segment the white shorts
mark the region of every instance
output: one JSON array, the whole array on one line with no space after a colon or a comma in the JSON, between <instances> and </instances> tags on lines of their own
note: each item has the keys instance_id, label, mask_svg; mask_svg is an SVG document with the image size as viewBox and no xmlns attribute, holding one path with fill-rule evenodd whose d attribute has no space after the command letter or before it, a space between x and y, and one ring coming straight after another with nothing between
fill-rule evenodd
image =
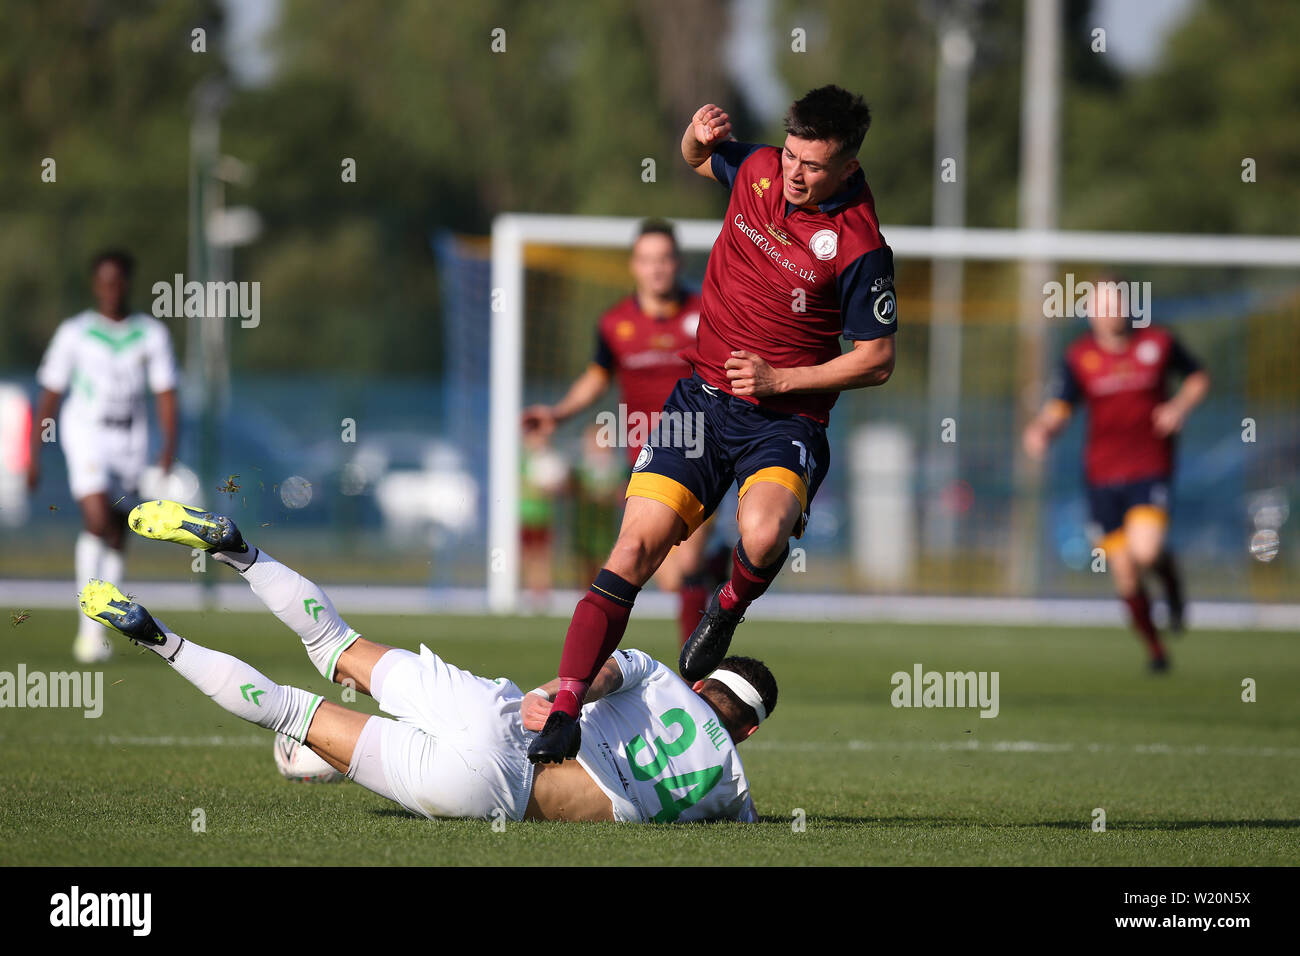
<instances>
[{"instance_id":1,"label":"white shorts","mask_svg":"<svg viewBox=\"0 0 1300 956\"><path fill-rule=\"evenodd\" d=\"M112 427L65 418L60 423L60 444L64 452L71 495L77 501L94 494L107 493L112 501L124 495L134 495L147 462L147 429L142 419L129 428Z\"/></svg>"},{"instance_id":2,"label":"white shorts","mask_svg":"<svg viewBox=\"0 0 1300 956\"><path fill-rule=\"evenodd\" d=\"M503 811L506 819L521 820L525 815L533 783L533 767L527 758L527 747L532 735L523 729L520 709L523 693L511 680L482 678L446 663L422 644L420 655L397 649L389 651L376 663L371 682L380 708L397 720L371 718L361 736L349 775L364 783L355 771L377 748L389 797L411 811L427 817L497 819Z\"/></svg>"}]
</instances>

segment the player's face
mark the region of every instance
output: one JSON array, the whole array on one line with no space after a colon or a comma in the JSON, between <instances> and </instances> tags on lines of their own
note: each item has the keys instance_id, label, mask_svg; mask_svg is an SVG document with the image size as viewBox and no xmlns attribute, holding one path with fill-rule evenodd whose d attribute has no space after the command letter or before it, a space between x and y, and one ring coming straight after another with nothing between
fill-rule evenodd
<instances>
[{"instance_id":1,"label":"player's face","mask_svg":"<svg viewBox=\"0 0 1300 956\"><path fill-rule=\"evenodd\" d=\"M96 301L98 312L111 317L123 313L129 287L129 283L119 266L111 261L105 261L98 266L92 277L92 293Z\"/></svg>"},{"instance_id":2,"label":"player's face","mask_svg":"<svg viewBox=\"0 0 1300 956\"><path fill-rule=\"evenodd\" d=\"M785 199L796 205L818 204L825 201L837 193L848 178L860 166L856 157L837 155L839 144L833 140L807 140L788 134L782 150L782 165Z\"/></svg>"},{"instance_id":3,"label":"player's face","mask_svg":"<svg viewBox=\"0 0 1300 956\"><path fill-rule=\"evenodd\" d=\"M1101 279L1096 285L1096 291L1089 317L1089 322L1094 334L1103 337L1124 336L1128 330L1128 318L1125 314L1113 283Z\"/></svg>"},{"instance_id":4,"label":"player's face","mask_svg":"<svg viewBox=\"0 0 1300 956\"><path fill-rule=\"evenodd\" d=\"M677 287L680 262L673 243L667 235L651 233L639 238L633 248L630 266L638 292L655 297L669 297Z\"/></svg>"}]
</instances>

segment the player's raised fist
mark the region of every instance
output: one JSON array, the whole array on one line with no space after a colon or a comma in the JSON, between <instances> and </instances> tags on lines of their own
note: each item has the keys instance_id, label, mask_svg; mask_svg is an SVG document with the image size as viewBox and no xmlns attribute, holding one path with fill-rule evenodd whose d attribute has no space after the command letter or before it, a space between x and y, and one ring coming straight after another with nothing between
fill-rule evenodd
<instances>
[{"instance_id":1,"label":"player's raised fist","mask_svg":"<svg viewBox=\"0 0 1300 956\"><path fill-rule=\"evenodd\" d=\"M719 107L713 104L707 104L696 111L692 119L692 128L696 139L701 145L712 146L725 141L731 137L731 126L728 114Z\"/></svg>"},{"instance_id":2,"label":"player's raised fist","mask_svg":"<svg viewBox=\"0 0 1300 956\"><path fill-rule=\"evenodd\" d=\"M724 365L733 394L738 396L767 397L778 393L780 389L779 372L760 356L744 350L733 350Z\"/></svg>"}]
</instances>

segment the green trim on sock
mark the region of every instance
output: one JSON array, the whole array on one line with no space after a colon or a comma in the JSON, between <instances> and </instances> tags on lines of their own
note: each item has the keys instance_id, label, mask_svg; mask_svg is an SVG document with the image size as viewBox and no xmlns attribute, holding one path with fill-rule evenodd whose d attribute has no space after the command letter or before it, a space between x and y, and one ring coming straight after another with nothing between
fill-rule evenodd
<instances>
[{"instance_id":1,"label":"green trim on sock","mask_svg":"<svg viewBox=\"0 0 1300 956\"><path fill-rule=\"evenodd\" d=\"M326 677L329 680L333 681L337 663L343 652L362 636L359 633L349 629L348 635L345 638L345 642L341 644L328 661L328 667Z\"/></svg>"},{"instance_id":2,"label":"green trim on sock","mask_svg":"<svg viewBox=\"0 0 1300 956\"><path fill-rule=\"evenodd\" d=\"M324 700L323 696L317 695L314 702L309 706L299 733L295 738L300 743L305 745L305 739L310 726L311 720L321 704Z\"/></svg>"}]
</instances>

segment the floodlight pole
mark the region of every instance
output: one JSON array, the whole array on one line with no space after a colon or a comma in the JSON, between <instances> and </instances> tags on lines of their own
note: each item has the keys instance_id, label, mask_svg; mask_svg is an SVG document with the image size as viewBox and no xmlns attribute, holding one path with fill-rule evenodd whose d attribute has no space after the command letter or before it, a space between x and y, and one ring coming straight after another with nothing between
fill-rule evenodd
<instances>
[{"instance_id":1,"label":"floodlight pole","mask_svg":"<svg viewBox=\"0 0 1300 956\"><path fill-rule=\"evenodd\" d=\"M932 264L928 394L929 419L925 424L925 474L928 492L923 499L924 518L922 532L928 552L949 552L956 544L956 515L942 494L958 474L958 445L939 443L941 421L951 417L961 435L962 309L964 262L956 258L936 258ZM975 51L970 26L974 5L970 0L958 0L942 5L937 14L938 63L936 88L933 187L933 221L936 228L961 229L965 224L965 186L969 171L966 164L968 79Z\"/></svg>"},{"instance_id":2,"label":"floodlight pole","mask_svg":"<svg viewBox=\"0 0 1300 956\"><path fill-rule=\"evenodd\" d=\"M1058 218L1059 148L1062 22L1061 0L1026 0L1023 45L1019 222L1021 230L1045 232L1056 228ZM1011 515L1011 558L1008 581L1013 594L1036 594L1042 568L1038 558L1042 469L1021 451L1019 437L1043 397L1046 337L1044 333L1043 286L1050 279L1055 263L1044 254L1021 263L1018 302L1018 367L1013 463L1014 479Z\"/></svg>"},{"instance_id":3,"label":"floodlight pole","mask_svg":"<svg viewBox=\"0 0 1300 956\"><path fill-rule=\"evenodd\" d=\"M213 252L208 239L208 219L216 197L212 191L220 141L220 115L227 97L223 81L209 76L195 89L192 99L194 109L190 133L189 199L189 237L186 281L205 283L213 277ZM225 394L227 366L225 358L224 322L204 321L203 316L191 316L187 326L186 378L182 394L187 412L197 416L199 441L197 469L201 485L199 503L218 488L216 450L218 439L218 411ZM206 574L201 577L206 603L212 604L215 598L215 577Z\"/></svg>"}]
</instances>

